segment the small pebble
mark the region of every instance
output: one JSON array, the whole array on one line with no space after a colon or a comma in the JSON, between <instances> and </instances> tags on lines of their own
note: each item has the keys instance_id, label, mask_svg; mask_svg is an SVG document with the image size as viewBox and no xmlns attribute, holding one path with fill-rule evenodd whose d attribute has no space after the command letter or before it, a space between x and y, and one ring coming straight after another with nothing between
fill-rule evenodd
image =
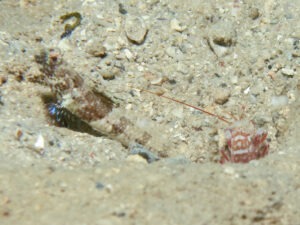
<instances>
[{"instance_id":1,"label":"small pebble","mask_svg":"<svg viewBox=\"0 0 300 225\"><path fill-rule=\"evenodd\" d=\"M224 171L226 174L233 175L235 174L235 172L234 168L227 166L225 168L224 166Z\"/></svg>"},{"instance_id":2,"label":"small pebble","mask_svg":"<svg viewBox=\"0 0 300 225\"><path fill-rule=\"evenodd\" d=\"M222 105L228 101L230 96L230 90L223 88L219 88L215 89L214 93L215 93L214 97L215 99L215 103Z\"/></svg>"},{"instance_id":3,"label":"small pebble","mask_svg":"<svg viewBox=\"0 0 300 225\"><path fill-rule=\"evenodd\" d=\"M229 47L231 46L235 43L236 35L234 27L232 23L227 21L224 22L219 22L212 26L211 33L212 44L213 44L225 47Z\"/></svg>"},{"instance_id":4,"label":"small pebble","mask_svg":"<svg viewBox=\"0 0 300 225\"><path fill-rule=\"evenodd\" d=\"M126 160L132 162L136 162L143 163L147 164L147 160L143 157L139 155L129 155Z\"/></svg>"},{"instance_id":5,"label":"small pebble","mask_svg":"<svg viewBox=\"0 0 300 225\"><path fill-rule=\"evenodd\" d=\"M92 46L88 47L86 51L91 55L95 57L100 57L102 58L106 56L106 48L104 46L100 45L99 46L95 45L96 46Z\"/></svg>"},{"instance_id":6,"label":"small pebble","mask_svg":"<svg viewBox=\"0 0 300 225\"><path fill-rule=\"evenodd\" d=\"M134 145L130 146L130 155L137 155L141 157L146 160L147 160L148 163L151 163L156 161L159 160L159 157L157 156L142 145L138 144L132 144ZM140 161L140 159L135 157L134 156L134 160L136 160Z\"/></svg>"},{"instance_id":7,"label":"small pebble","mask_svg":"<svg viewBox=\"0 0 300 225\"><path fill-rule=\"evenodd\" d=\"M18 141L20 141L22 136L23 136L23 133L21 129L17 129L16 133L16 137Z\"/></svg>"},{"instance_id":8,"label":"small pebble","mask_svg":"<svg viewBox=\"0 0 300 225\"><path fill-rule=\"evenodd\" d=\"M258 18L260 15L259 10L256 8L251 8L249 12L249 17L254 20Z\"/></svg>"},{"instance_id":9,"label":"small pebble","mask_svg":"<svg viewBox=\"0 0 300 225\"><path fill-rule=\"evenodd\" d=\"M122 15L126 15L127 14L127 10L125 9L123 4L119 3L119 13L124 14Z\"/></svg>"},{"instance_id":10,"label":"small pebble","mask_svg":"<svg viewBox=\"0 0 300 225\"><path fill-rule=\"evenodd\" d=\"M290 76L291 77L295 75L297 73L292 69L286 68L282 68L281 71L283 75Z\"/></svg>"},{"instance_id":11,"label":"small pebble","mask_svg":"<svg viewBox=\"0 0 300 225\"><path fill-rule=\"evenodd\" d=\"M125 32L128 39L131 42L139 45L143 43L145 39L148 32L148 30L143 19L141 17L137 17L129 16L128 18L127 16L125 27Z\"/></svg>"},{"instance_id":12,"label":"small pebble","mask_svg":"<svg viewBox=\"0 0 300 225\"><path fill-rule=\"evenodd\" d=\"M100 182L96 182L96 186L95 184L96 188L96 189L101 190L106 186L104 184Z\"/></svg>"},{"instance_id":13,"label":"small pebble","mask_svg":"<svg viewBox=\"0 0 300 225\"><path fill-rule=\"evenodd\" d=\"M7 82L7 77L5 76L0 76L0 86L1 86Z\"/></svg>"},{"instance_id":14,"label":"small pebble","mask_svg":"<svg viewBox=\"0 0 300 225\"><path fill-rule=\"evenodd\" d=\"M175 19L172 19L170 23L171 29L175 31L180 32L184 31L186 28L185 26L181 26L178 20L174 18Z\"/></svg>"},{"instance_id":15,"label":"small pebble","mask_svg":"<svg viewBox=\"0 0 300 225\"><path fill-rule=\"evenodd\" d=\"M103 71L101 74L104 80L111 80L115 79L115 75L109 71Z\"/></svg>"}]
</instances>

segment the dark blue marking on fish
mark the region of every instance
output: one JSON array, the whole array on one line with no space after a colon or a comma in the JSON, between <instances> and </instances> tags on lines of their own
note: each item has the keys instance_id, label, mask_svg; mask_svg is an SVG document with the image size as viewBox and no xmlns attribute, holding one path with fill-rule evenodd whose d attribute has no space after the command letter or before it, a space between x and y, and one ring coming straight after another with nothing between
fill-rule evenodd
<instances>
[{"instance_id":1,"label":"dark blue marking on fish","mask_svg":"<svg viewBox=\"0 0 300 225\"><path fill-rule=\"evenodd\" d=\"M76 131L90 134L94 136L103 136L100 132L93 129L89 124L82 120L67 109L59 104L55 103L49 103L47 107L48 113L49 116L54 120L54 124L57 126L61 127L65 127L74 131Z\"/></svg>"}]
</instances>

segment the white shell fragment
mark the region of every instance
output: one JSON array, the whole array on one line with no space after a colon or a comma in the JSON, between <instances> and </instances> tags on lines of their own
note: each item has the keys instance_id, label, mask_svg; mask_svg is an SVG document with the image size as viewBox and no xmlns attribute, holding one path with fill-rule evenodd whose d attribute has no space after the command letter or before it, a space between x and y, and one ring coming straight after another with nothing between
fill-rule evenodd
<instances>
[{"instance_id":1,"label":"white shell fragment","mask_svg":"<svg viewBox=\"0 0 300 225\"><path fill-rule=\"evenodd\" d=\"M35 143L34 146L36 150L43 150L45 148L45 144L43 136L40 134L39 134Z\"/></svg>"},{"instance_id":2,"label":"white shell fragment","mask_svg":"<svg viewBox=\"0 0 300 225\"><path fill-rule=\"evenodd\" d=\"M286 68L282 68L281 71L283 75L290 76L294 76L296 74L294 70L292 69Z\"/></svg>"}]
</instances>

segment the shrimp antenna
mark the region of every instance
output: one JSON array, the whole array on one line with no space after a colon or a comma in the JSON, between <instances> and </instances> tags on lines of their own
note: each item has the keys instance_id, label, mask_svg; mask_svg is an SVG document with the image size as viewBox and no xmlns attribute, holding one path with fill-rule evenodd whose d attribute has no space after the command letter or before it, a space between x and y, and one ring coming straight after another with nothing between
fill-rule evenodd
<instances>
[{"instance_id":1,"label":"shrimp antenna","mask_svg":"<svg viewBox=\"0 0 300 225\"><path fill-rule=\"evenodd\" d=\"M225 118L215 114L207 111L198 107L192 105L176 99L153 92L148 90L142 89L137 89L142 92L146 92L151 94L156 95L163 98L173 101L186 106L197 110L207 114L211 116L215 117L224 122L230 124L230 122L226 119Z\"/></svg>"}]
</instances>

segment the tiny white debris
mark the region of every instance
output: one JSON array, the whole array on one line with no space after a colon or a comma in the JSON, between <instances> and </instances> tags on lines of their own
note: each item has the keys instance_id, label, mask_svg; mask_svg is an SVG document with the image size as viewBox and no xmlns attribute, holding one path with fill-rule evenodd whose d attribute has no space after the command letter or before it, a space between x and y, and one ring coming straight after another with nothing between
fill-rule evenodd
<instances>
[{"instance_id":1,"label":"tiny white debris","mask_svg":"<svg viewBox=\"0 0 300 225\"><path fill-rule=\"evenodd\" d=\"M279 41L284 37L282 35L277 35L277 41Z\"/></svg>"},{"instance_id":2,"label":"tiny white debris","mask_svg":"<svg viewBox=\"0 0 300 225\"><path fill-rule=\"evenodd\" d=\"M130 60L134 57L133 56L132 52L128 49L124 49L124 52L127 59Z\"/></svg>"},{"instance_id":3,"label":"tiny white debris","mask_svg":"<svg viewBox=\"0 0 300 225\"><path fill-rule=\"evenodd\" d=\"M143 72L145 70L143 66L139 65L137 68L137 69L139 72Z\"/></svg>"},{"instance_id":4,"label":"tiny white debris","mask_svg":"<svg viewBox=\"0 0 300 225\"><path fill-rule=\"evenodd\" d=\"M105 186L105 190L109 193L111 193L113 190L113 188L111 184L106 184Z\"/></svg>"},{"instance_id":5,"label":"tiny white debris","mask_svg":"<svg viewBox=\"0 0 300 225\"><path fill-rule=\"evenodd\" d=\"M250 87L248 87L244 90L244 94L248 94L250 91Z\"/></svg>"},{"instance_id":6,"label":"tiny white debris","mask_svg":"<svg viewBox=\"0 0 300 225\"><path fill-rule=\"evenodd\" d=\"M80 33L80 37L82 41L84 41L88 40L87 36L86 29L83 29Z\"/></svg>"},{"instance_id":7,"label":"tiny white debris","mask_svg":"<svg viewBox=\"0 0 300 225\"><path fill-rule=\"evenodd\" d=\"M230 167L225 167L224 170L225 173L230 175L234 175L235 173L235 172L234 168Z\"/></svg>"},{"instance_id":8,"label":"tiny white debris","mask_svg":"<svg viewBox=\"0 0 300 225\"><path fill-rule=\"evenodd\" d=\"M162 77L159 77L155 79L150 82L150 83L154 85L158 85L162 83L163 79Z\"/></svg>"},{"instance_id":9,"label":"tiny white debris","mask_svg":"<svg viewBox=\"0 0 300 225\"><path fill-rule=\"evenodd\" d=\"M125 107L126 110L128 110L132 109L132 104L127 104Z\"/></svg>"},{"instance_id":10,"label":"tiny white debris","mask_svg":"<svg viewBox=\"0 0 300 225\"><path fill-rule=\"evenodd\" d=\"M39 134L35 143L34 146L37 150L41 150L44 149L45 145L44 139L42 135L40 134Z\"/></svg>"},{"instance_id":11,"label":"tiny white debris","mask_svg":"<svg viewBox=\"0 0 300 225\"><path fill-rule=\"evenodd\" d=\"M230 167L225 167L224 169L224 173L225 173L232 176L234 178L239 178L239 174L237 173L236 172L234 168Z\"/></svg>"}]
</instances>

